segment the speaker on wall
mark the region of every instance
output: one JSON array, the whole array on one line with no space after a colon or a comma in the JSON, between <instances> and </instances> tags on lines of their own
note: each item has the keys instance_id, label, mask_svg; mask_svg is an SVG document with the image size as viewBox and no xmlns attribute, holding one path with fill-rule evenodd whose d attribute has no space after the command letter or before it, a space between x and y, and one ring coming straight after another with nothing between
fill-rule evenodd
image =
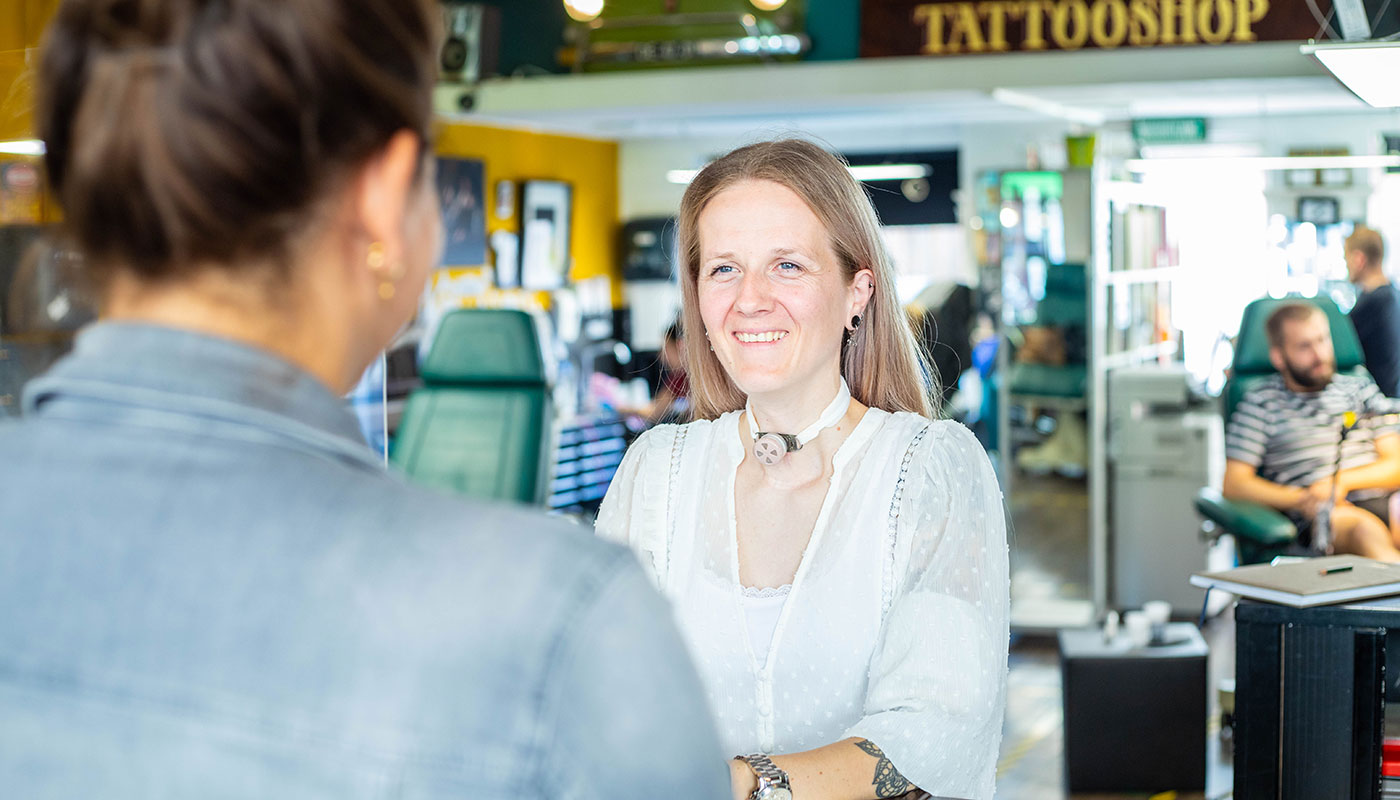
<instances>
[{"instance_id":1,"label":"speaker on wall","mask_svg":"<svg viewBox=\"0 0 1400 800\"><path fill-rule=\"evenodd\" d=\"M494 6L457 0L441 0L445 36L439 57L440 77L441 82L471 84L497 73L500 45L500 10Z\"/></svg>"},{"instance_id":2,"label":"speaker on wall","mask_svg":"<svg viewBox=\"0 0 1400 800\"><path fill-rule=\"evenodd\" d=\"M628 281L675 281L673 265L677 259L676 218L658 217L631 220L623 224L620 233L620 250L623 261L623 278Z\"/></svg>"}]
</instances>

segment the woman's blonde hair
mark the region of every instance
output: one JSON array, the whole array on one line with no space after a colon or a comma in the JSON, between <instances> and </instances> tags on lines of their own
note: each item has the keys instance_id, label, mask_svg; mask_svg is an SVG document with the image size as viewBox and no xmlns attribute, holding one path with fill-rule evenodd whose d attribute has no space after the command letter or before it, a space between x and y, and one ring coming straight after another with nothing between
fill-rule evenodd
<instances>
[{"instance_id":1,"label":"woman's blonde hair","mask_svg":"<svg viewBox=\"0 0 1400 800\"><path fill-rule=\"evenodd\" d=\"M845 161L814 143L799 139L786 139L746 145L723 156L703 168L685 191L679 214L678 241L682 283L684 343L694 418L710 419L744 406L745 395L730 378L709 346L699 308L698 286L700 262L699 217L711 200L726 189L746 180L770 181L790 189L808 205L825 227L847 283L862 269L874 272L874 289L859 326L843 347L840 369L856 401L890 412L907 411L932 417L931 392L920 376L933 374L926 369L906 317L895 295L894 270L881 240L879 220L864 189L848 172Z\"/></svg>"}]
</instances>

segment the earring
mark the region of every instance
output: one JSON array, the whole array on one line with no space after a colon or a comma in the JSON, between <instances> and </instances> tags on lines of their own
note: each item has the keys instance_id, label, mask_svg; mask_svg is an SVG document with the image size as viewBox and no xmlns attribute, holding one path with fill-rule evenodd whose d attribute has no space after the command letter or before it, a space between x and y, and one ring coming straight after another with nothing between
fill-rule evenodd
<instances>
[{"instance_id":1,"label":"earring","mask_svg":"<svg viewBox=\"0 0 1400 800\"><path fill-rule=\"evenodd\" d=\"M851 322L851 332L853 332L860 327L863 320L861 315L857 314L852 317Z\"/></svg>"},{"instance_id":2,"label":"earring","mask_svg":"<svg viewBox=\"0 0 1400 800\"><path fill-rule=\"evenodd\" d=\"M395 264L382 275L378 288L378 293L381 300L387 301L393 298L396 292L395 282L401 277L401 269L399 265ZM385 248L382 242L376 241L370 244L366 257L366 266L373 272L379 272L385 269L388 262Z\"/></svg>"}]
</instances>

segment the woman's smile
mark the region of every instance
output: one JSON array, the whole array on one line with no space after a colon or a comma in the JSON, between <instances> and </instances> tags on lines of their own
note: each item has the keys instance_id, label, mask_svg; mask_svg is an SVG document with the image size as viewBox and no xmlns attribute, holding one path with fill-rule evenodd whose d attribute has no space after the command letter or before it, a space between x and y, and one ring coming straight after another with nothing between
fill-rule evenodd
<instances>
[{"instance_id":1,"label":"woman's smile","mask_svg":"<svg viewBox=\"0 0 1400 800\"><path fill-rule=\"evenodd\" d=\"M756 331L735 331L734 336L739 342L748 345L772 345L781 342L787 335L787 331L783 330Z\"/></svg>"}]
</instances>

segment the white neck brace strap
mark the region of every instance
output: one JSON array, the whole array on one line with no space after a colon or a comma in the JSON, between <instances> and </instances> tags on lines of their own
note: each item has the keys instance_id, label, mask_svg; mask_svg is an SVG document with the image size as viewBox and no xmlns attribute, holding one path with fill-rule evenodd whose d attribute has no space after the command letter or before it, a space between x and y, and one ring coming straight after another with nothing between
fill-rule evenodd
<instances>
[{"instance_id":1,"label":"white neck brace strap","mask_svg":"<svg viewBox=\"0 0 1400 800\"><path fill-rule=\"evenodd\" d=\"M850 406L852 398L846 381L842 377L837 394L816 421L796 435L759 431L751 403L746 403L746 414L753 445L754 456L762 463L768 466L778 464L787 453L799 450L827 428L834 426L844 417Z\"/></svg>"}]
</instances>

